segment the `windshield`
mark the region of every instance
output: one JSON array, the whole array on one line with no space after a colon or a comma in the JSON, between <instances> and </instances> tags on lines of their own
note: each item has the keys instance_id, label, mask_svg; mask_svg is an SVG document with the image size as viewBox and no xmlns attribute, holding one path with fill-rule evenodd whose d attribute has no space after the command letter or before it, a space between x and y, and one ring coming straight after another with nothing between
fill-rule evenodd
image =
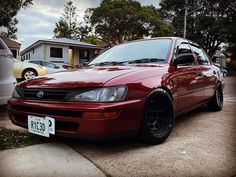
<instances>
[{"instance_id":1,"label":"windshield","mask_svg":"<svg viewBox=\"0 0 236 177\"><path fill-rule=\"evenodd\" d=\"M103 53L93 60L89 65L110 64L122 63L126 62L131 63L137 63L162 62L166 62L171 44L171 40L169 39L155 39L151 40L147 40L134 42L118 45L114 47Z\"/></svg>"}]
</instances>

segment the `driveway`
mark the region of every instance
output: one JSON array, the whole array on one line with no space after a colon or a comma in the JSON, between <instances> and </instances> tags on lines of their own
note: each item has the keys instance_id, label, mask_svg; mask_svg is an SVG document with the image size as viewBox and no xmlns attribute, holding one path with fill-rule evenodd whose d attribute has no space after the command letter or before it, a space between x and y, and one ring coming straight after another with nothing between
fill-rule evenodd
<instances>
[{"instance_id":1,"label":"driveway","mask_svg":"<svg viewBox=\"0 0 236 177\"><path fill-rule=\"evenodd\" d=\"M53 146L49 145L52 151L60 149L61 155L63 151L67 157L72 152L76 151L91 162L107 176L113 176L118 177L127 176L131 177L146 176L184 176L188 177L193 176L212 176L231 177L236 175L236 121L235 117L236 113L236 92L234 91L236 87L236 81L235 77L227 77L226 80L224 109L220 112L210 112L204 107L198 109L177 118L174 130L166 142L160 145L151 146L140 143L133 138L104 142L98 142L84 141L75 139L63 138L58 138ZM11 126L7 117L6 113L2 113L0 123ZM58 160L67 165L67 161L57 157L51 159L49 164L56 164ZM7 150L11 154L21 151L21 148L15 150ZM78 169L82 166L77 161L68 165L77 164ZM8 157L7 153L2 151L2 157ZM45 159L41 159L37 164L42 164ZM79 176L85 174L78 170L78 175ZM24 163L18 158L17 163L22 164ZM24 148L28 152L32 146ZM40 156L35 150L33 155ZM12 174L5 171L5 176ZM42 145L38 145L34 148L38 149L37 146L42 147ZM61 176L66 173L60 172ZM77 157L75 153L71 156ZM96 173L102 174L98 170ZM22 169L26 167L23 164ZM47 153L44 148L43 152ZM69 171L68 175L73 171ZM28 154L27 158L30 158ZM22 158L26 158L24 155Z\"/></svg>"},{"instance_id":2,"label":"driveway","mask_svg":"<svg viewBox=\"0 0 236 177\"><path fill-rule=\"evenodd\" d=\"M235 90L236 86L236 77L226 77L225 80L226 83L225 92L226 97L223 110L220 112L210 112L204 107L191 112L177 118L174 130L166 142L160 145L150 146L139 143L133 139L120 140L109 142L94 142L74 140L63 140L79 153L91 161L108 176L114 176L118 177L125 176L183 176L212 176L230 177L236 175L236 121L235 117L236 113L236 94Z\"/></svg>"}]
</instances>

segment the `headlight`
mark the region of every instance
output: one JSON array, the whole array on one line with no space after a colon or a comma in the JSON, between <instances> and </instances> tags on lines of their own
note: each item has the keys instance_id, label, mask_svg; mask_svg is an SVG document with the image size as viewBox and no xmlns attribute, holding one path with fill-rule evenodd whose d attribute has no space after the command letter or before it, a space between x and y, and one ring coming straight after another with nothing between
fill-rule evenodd
<instances>
[{"instance_id":1,"label":"headlight","mask_svg":"<svg viewBox=\"0 0 236 177\"><path fill-rule=\"evenodd\" d=\"M127 87L125 86L118 86L116 87L108 87L91 89L83 91L81 90L74 91L68 94L66 98L66 100L71 101L79 101L98 102L108 102L119 101L124 100L125 97L127 92Z\"/></svg>"},{"instance_id":2,"label":"headlight","mask_svg":"<svg viewBox=\"0 0 236 177\"><path fill-rule=\"evenodd\" d=\"M23 92L21 88L19 87L15 87L13 91L12 96L14 98L21 98L23 96Z\"/></svg>"}]
</instances>

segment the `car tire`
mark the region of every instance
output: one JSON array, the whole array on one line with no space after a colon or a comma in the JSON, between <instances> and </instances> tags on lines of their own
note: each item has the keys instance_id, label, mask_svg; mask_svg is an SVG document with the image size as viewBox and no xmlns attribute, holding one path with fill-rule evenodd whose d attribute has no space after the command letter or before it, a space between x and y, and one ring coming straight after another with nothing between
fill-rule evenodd
<instances>
[{"instance_id":1,"label":"car tire","mask_svg":"<svg viewBox=\"0 0 236 177\"><path fill-rule=\"evenodd\" d=\"M165 140L170 134L173 128L174 122L174 110L172 100L170 96L164 89L158 88L150 93L147 97L145 102L143 118L140 127L138 136L141 141L148 144L159 144L165 141Z\"/></svg>"},{"instance_id":2,"label":"car tire","mask_svg":"<svg viewBox=\"0 0 236 177\"><path fill-rule=\"evenodd\" d=\"M217 83L214 96L213 96L212 100L208 103L207 102L207 106L210 110L215 111L221 111L223 107L223 92L222 85L219 83Z\"/></svg>"},{"instance_id":3,"label":"car tire","mask_svg":"<svg viewBox=\"0 0 236 177\"><path fill-rule=\"evenodd\" d=\"M22 78L25 80L31 79L37 76L38 75L36 71L33 69L26 69L23 71Z\"/></svg>"}]
</instances>

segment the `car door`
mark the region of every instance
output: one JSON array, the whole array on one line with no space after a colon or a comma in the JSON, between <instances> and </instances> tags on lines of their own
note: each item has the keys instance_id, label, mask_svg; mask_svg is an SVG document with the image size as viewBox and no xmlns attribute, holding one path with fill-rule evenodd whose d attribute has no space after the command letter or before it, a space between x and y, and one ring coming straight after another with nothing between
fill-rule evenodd
<instances>
[{"instance_id":1,"label":"car door","mask_svg":"<svg viewBox=\"0 0 236 177\"><path fill-rule=\"evenodd\" d=\"M195 91L196 87L196 79L198 72L198 67L196 64L196 60L194 63L190 63L185 65L181 65L176 67L172 78L172 82L174 82L175 88L175 93L174 95L177 99L177 103L175 106L176 112L182 112L194 106L195 102L193 99L193 92ZM188 41L183 40L179 40L176 45L174 57L176 57L181 54L188 53L192 54Z\"/></svg>"},{"instance_id":2,"label":"car door","mask_svg":"<svg viewBox=\"0 0 236 177\"><path fill-rule=\"evenodd\" d=\"M198 75L196 80L198 89L194 92L193 96L198 103L200 103L208 99L214 95L215 83L217 79L215 75L218 74L214 70L210 61L207 57L204 51L197 45L193 43L191 43L190 46L196 57L198 64Z\"/></svg>"}]
</instances>

